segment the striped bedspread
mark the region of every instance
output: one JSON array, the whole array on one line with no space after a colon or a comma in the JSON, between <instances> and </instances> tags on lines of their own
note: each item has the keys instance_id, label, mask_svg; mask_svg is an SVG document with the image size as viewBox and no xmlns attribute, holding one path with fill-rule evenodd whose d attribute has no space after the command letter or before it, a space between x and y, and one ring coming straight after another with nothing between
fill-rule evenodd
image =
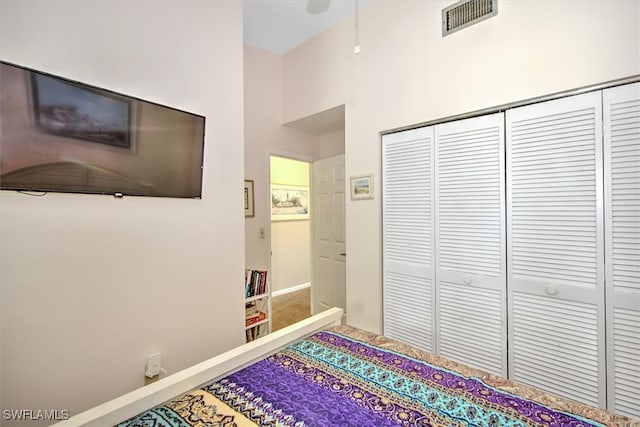
<instances>
[{"instance_id":1,"label":"striped bedspread","mask_svg":"<svg viewBox=\"0 0 640 427\"><path fill-rule=\"evenodd\" d=\"M574 402L569 402L421 351L386 338L348 327L338 327L331 330L320 332L244 369L119 425L122 426L239 426L250 425L283 426L574 426L637 425L634 421Z\"/></svg>"}]
</instances>

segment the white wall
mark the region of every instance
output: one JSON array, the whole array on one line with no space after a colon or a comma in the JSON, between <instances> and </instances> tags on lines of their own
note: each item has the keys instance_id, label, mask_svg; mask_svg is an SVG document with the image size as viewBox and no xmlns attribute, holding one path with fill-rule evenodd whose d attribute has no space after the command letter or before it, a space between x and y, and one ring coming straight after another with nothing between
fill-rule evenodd
<instances>
[{"instance_id":1,"label":"white wall","mask_svg":"<svg viewBox=\"0 0 640 427\"><path fill-rule=\"evenodd\" d=\"M245 72L244 76L245 94L245 178L254 180L255 206L255 217L245 218L245 230L246 262L248 268L261 269L269 269L270 196L269 183L269 158L270 154L312 161L313 159L317 138L313 135L294 128L282 126L282 56L265 51L245 44L244 51ZM265 239L260 239L260 228L265 230ZM300 283L290 283L295 285Z\"/></svg>"},{"instance_id":2,"label":"white wall","mask_svg":"<svg viewBox=\"0 0 640 427\"><path fill-rule=\"evenodd\" d=\"M500 1L498 16L445 38L441 38L440 11L452 1L373 1L361 9L359 25L361 53L353 56L354 27L352 19L346 20L283 56L284 94L283 115L289 122L342 103L346 103L346 176L374 173L375 199L368 201L347 201L347 309L350 324L379 333L382 327L380 163L380 132L386 130L629 76L640 73L640 2L623 0L553 1Z\"/></svg>"},{"instance_id":3,"label":"white wall","mask_svg":"<svg viewBox=\"0 0 640 427\"><path fill-rule=\"evenodd\" d=\"M344 154L345 150L345 131L343 130L328 133L318 136L317 142L315 150L315 159L324 159Z\"/></svg>"},{"instance_id":4,"label":"white wall","mask_svg":"<svg viewBox=\"0 0 640 427\"><path fill-rule=\"evenodd\" d=\"M299 285L311 282L311 240L310 220L299 220L297 221L276 221L271 224L271 243L272 257L270 277L271 292L281 291Z\"/></svg>"},{"instance_id":5,"label":"white wall","mask_svg":"<svg viewBox=\"0 0 640 427\"><path fill-rule=\"evenodd\" d=\"M143 368L148 353L161 351L165 368L172 373L244 342L242 317L244 253L242 201L243 159L243 62L241 2L233 1L202 2L158 0L153 2L103 1L1 0L0 5L0 59L207 116L203 200L127 197L120 201L110 196L58 194L34 198L14 192L0 192L0 257L1 385L3 409L67 409L74 413L143 385Z\"/></svg>"}]
</instances>

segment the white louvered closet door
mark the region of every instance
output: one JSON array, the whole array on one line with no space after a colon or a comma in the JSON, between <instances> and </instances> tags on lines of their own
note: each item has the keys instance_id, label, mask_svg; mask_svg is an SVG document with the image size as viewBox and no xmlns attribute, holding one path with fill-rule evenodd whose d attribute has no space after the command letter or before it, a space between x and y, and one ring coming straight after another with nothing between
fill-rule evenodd
<instances>
[{"instance_id":1,"label":"white louvered closet door","mask_svg":"<svg viewBox=\"0 0 640 427\"><path fill-rule=\"evenodd\" d=\"M605 190L605 212L606 294L608 366L608 409L615 412L640 418L640 82L603 91Z\"/></svg>"},{"instance_id":2,"label":"white louvered closet door","mask_svg":"<svg viewBox=\"0 0 640 427\"><path fill-rule=\"evenodd\" d=\"M603 203L601 93L595 92L521 107L507 111L507 207L509 318L509 375L511 379L572 399L601 407L605 406L604 266L602 209Z\"/></svg>"},{"instance_id":3,"label":"white louvered closet door","mask_svg":"<svg viewBox=\"0 0 640 427\"><path fill-rule=\"evenodd\" d=\"M446 357L495 374L506 376L506 300L504 160L504 117L502 113L435 125L435 189L436 261L437 353Z\"/></svg>"},{"instance_id":4,"label":"white louvered closet door","mask_svg":"<svg viewBox=\"0 0 640 427\"><path fill-rule=\"evenodd\" d=\"M427 351L433 352L433 332L434 302L432 240L432 163L433 127L426 127L383 136L383 175L382 179L383 187L383 334L405 342Z\"/></svg>"}]
</instances>

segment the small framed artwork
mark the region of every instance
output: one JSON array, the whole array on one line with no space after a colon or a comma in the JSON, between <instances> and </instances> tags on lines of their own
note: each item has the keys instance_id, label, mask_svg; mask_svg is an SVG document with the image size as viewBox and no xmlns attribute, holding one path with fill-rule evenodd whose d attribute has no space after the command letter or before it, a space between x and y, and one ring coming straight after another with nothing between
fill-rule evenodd
<instances>
[{"instance_id":1,"label":"small framed artwork","mask_svg":"<svg viewBox=\"0 0 640 427\"><path fill-rule=\"evenodd\" d=\"M245 217L255 217L254 202L254 180L244 180L244 207Z\"/></svg>"},{"instance_id":2,"label":"small framed artwork","mask_svg":"<svg viewBox=\"0 0 640 427\"><path fill-rule=\"evenodd\" d=\"M351 200L373 199L373 173L368 175L356 176L352 176L350 179L350 186Z\"/></svg>"},{"instance_id":3,"label":"small framed artwork","mask_svg":"<svg viewBox=\"0 0 640 427\"><path fill-rule=\"evenodd\" d=\"M309 188L300 186L285 185L271 184L271 221L301 220L305 220L309 219Z\"/></svg>"}]
</instances>

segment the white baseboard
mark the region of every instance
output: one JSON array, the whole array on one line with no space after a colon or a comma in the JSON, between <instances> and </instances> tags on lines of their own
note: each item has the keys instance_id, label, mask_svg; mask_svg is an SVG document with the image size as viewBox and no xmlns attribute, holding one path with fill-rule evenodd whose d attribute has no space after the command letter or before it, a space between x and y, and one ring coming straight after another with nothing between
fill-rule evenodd
<instances>
[{"instance_id":1,"label":"white baseboard","mask_svg":"<svg viewBox=\"0 0 640 427\"><path fill-rule=\"evenodd\" d=\"M307 282L302 284L275 291L272 292L272 297L274 297L292 292L293 292L308 288L311 286L311 282Z\"/></svg>"}]
</instances>

